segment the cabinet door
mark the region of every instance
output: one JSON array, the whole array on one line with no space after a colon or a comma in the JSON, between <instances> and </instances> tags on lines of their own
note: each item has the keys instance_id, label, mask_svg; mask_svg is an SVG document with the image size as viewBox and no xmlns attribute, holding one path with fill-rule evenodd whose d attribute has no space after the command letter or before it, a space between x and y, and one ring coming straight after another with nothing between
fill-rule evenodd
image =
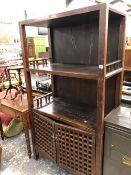
<instances>
[{"instance_id":1,"label":"cabinet door","mask_svg":"<svg viewBox=\"0 0 131 175\"><path fill-rule=\"evenodd\" d=\"M95 134L82 131L82 130L71 127L66 125L56 123L55 127L57 138L57 163L61 166L69 170L74 174L81 175L94 175L95 167Z\"/></svg>"},{"instance_id":2,"label":"cabinet door","mask_svg":"<svg viewBox=\"0 0 131 175\"><path fill-rule=\"evenodd\" d=\"M33 113L33 123L34 127L35 143L35 147L47 157L52 160L56 162L56 154L54 134L54 122L48 118L38 113L34 112Z\"/></svg>"}]
</instances>

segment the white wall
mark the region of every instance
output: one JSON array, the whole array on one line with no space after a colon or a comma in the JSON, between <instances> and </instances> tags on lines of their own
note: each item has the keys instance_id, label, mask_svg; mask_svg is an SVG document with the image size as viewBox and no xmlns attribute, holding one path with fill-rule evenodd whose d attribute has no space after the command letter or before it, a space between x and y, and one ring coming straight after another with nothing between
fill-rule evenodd
<instances>
[{"instance_id":1,"label":"white wall","mask_svg":"<svg viewBox=\"0 0 131 175\"><path fill-rule=\"evenodd\" d=\"M24 20L25 18L24 14L24 10L28 11L27 12L27 17L28 19L33 18L42 17L42 16L55 13L68 10L82 7L95 4L92 0L92 2L87 0L73 0L67 9L65 5L65 0L1 0L0 11L0 22L11 22L16 23L16 26L17 26L18 21ZM126 34L127 36L131 37L131 17L128 17L127 20ZM16 27L17 32L18 30L18 28ZM14 32L15 34L15 29Z\"/></svg>"},{"instance_id":2,"label":"white wall","mask_svg":"<svg viewBox=\"0 0 131 175\"><path fill-rule=\"evenodd\" d=\"M131 37L131 16L128 16L127 14L126 23L126 35L127 37Z\"/></svg>"},{"instance_id":3,"label":"white wall","mask_svg":"<svg viewBox=\"0 0 131 175\"><path fill-rule=\"evenodd\" d=\"M0 21L17 21L24 20L24 10L28 11L27 12L27 17L29 18L33 18L38 17L49 14L58 12L59 11L63 11L64 8L65 10L65 0L0 0L2 1L0 5Z\"/></svg>"}]
</instances>

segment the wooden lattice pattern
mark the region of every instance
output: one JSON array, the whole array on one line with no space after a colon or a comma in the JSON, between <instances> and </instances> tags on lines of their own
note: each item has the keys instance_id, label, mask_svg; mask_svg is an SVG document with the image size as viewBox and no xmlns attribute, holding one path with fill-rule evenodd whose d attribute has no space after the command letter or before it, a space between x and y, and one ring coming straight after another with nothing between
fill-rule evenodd
<instances>
[{"instance_id":1,"label":"wooden lattice pattern","mask_svg":"<svg viewBox=\"0 0 131 175\"><path fill-rule=\"evenodd\" d=\"M95 134L94 132L90 133L82 131L78 129L64 125L58 124L55 126L56 128L58 149L57 156L59 166L60 165L67 168L73 172L78 175L92 175L94 174L95 164Z\"/></svg>"},{"instance_id":2,"label":"wooden lattice pattern","mask_svg":"<svg viewBox=\"0 0 131 175\"><path fill-rule=\"evenodd\" d=\"M42 150L47 157L54 161L56 161L56 154L54 140L53 138L54 134L54 122L49 120L48 118L42 116L42 115L35 113L33 113L34 127L35 131L34 129L35 135L35 142L38 147Z\"/></svg>"}]
</instances>

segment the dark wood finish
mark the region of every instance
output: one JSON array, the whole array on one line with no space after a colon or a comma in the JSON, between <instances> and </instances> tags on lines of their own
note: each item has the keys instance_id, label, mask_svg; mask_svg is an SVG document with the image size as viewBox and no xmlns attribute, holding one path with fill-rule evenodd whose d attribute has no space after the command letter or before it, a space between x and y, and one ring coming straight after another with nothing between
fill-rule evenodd
<instances>
[{"instance_id":1,"label":"dark wood finish","mask_svg":"<svg viewBox=\"0 0 131 175\"><path fill-rule=\"evenodd\" d=\"M33 122L35 130L34 129L35 135L35 143L38 143L34 146L37 148L37 147L50 159L55 161L56 163L55 159L56 161L56 153L54 140L52 138L54 134L54 122L51 120L45 117L42 117L44 116L37 113L33 112Z\"/></svg>"},{"instance_id":2,"label":"dark wood finish","mask_svg":"<svg viewBox=\"0 0 131 175\"><path fill-rule=\"evenodd\" d=\"M101 175L102 173L103 138L104 130L104 118L111 110L119 105L121 95L120 94L122 82L123 60L124 37L125 19L125 15L122 13L105 4L98 4L100 5L91 6L62 13L46 16L45 18L28 20L20 22L20 29L24 26L44 26L49 28L49 51L51 60L51 64L49 67L32 69L24 63L26 75L28 75L26 81L30 81L29 73L34 72L42 72L51 74L52 78L53 101L45 106L40 106L32 110L38 113L42 116L52 120L58 124L60 128L59 129L63 128L63 136L66 131L64 130L71 127L75 133L75 128L86 131L88 135L90 131L85 129L86 125L95 132L95 154L92 160L92 164L94 167L94 171L89 172L85 172L81 169L75 174ZM37 156L41 149L36 147L38 141L35 141L36 134L35 130L38 124L32 127L34 154ZM64 166L71 171L75 168L70 166L71 160L69 164L64 163L64 156L61 152L61 157L62 161L60 165ZM29 94L29 106L32 108L31 96ZM83 119L88 122L83 123ZM68 149L72 149L70 145ZM28 91L30 88L28 85ZM56 147L59 147L56 143ZM70 137L69 142L71 143ZM66 151L66 149L62 151Z\"/></svg>"},{"instance_id":3,"label":"dark wood finish","mask_svg":"<svg viewBox=\"0 0 131 175\"><path fill-rule=\"evenodd\" d=\"M57 155L57 159L58 165L68 169L69 170L74 174L81 175L86 174L90 175L95 173L95 133L91 132L86 132L72 127L57 123L55 129L56 127L56 134L58 138L57 145L58 152Z\"/></svg>"},{"instance_id":4,"label":"dark wood finish","mask_svg":"<svg viewBox=\"0 0 131 175\"><path fill-rule=\"evenodd\" d=\"M104 78L106 74L106 62L107 62L106 58L107 52L107 38L108 20L108 7L105 5L101 7L100 15L99 30L99 31L98 56L98 65L99 69L98 74L98 80L97 91L98 89L97 98L97 121L96 138L96 173L97 175L101 175L102 173L102 163L103 145L103 127L104 123L103 121L104 115L105 97L105 78Z\"/></svg>"},{"instance_id":5,"label":"dark wood finish","mask_svg":"<svg viewBox=\"0 0 131 175\"><path fill-rule=\"evenodd\" d=\"M92 105L90 106L96 107L97 105L97 81L91 80L83 79L68 77L55 76L55 92L56 92L55 96L57 97L61 97L70 101L80 103L80 102L87 105ZM75 88L76 87L78 88ZM68 93L65 93L66 92Z\"/></svg>"},{"instance_id":6,"label":"dark wood finish","mask_svg":"<svg viewBox=\"0 0 131 175\"><path fill-rule=\"evenodd\" d=\"M95 66L89 66L81 65L65 64L61 64L57 63L55 64L56 63L52 64L47 67L37 69L33 69L31 68L27 69L27 71L36 72L43 72L53 75L61 75L69 77L75 77L89 79L93 79L97 80L97 67Z\"/></svg>"},{"instance_id":7,"label":"dark wood finish","mask_svg":"<svg viewBox=\"0 0 131 175\"><path fill-rule=\"evenodd\" d=\"M33 110L34 130L36 136L35 137L35 148L44 154L44 155L60 165L61 166L68 169L69 170L74 174L82 175L87 174L89 175L94 174L95 168L95 132L88 126L85 131L79 129L74 127L72 127L59 120L55 121L44 115L39 113L39 111Z\"/></svg>"},{"instance_id":8,"label":"dark wood finish","mask_svg":"<svg viewBox=\"0 0 131 175\"><path fill-rule=\"evenodd\" d=\"M40 112L39 113L46 115L44 116L49 116L55 120L67 123L72 126L76 126L80 128L82 128L81 127L85 129L90 127L91 128L95 128L96 122L95 124L96 112L96 108L94 107L88 106L81 104L81 105L77 103L78 104L75 104L60 98L54 98L53 102L49 103L46 107L44 106L38 109L35 110Z\"/></svg>"},{"instance_id":9,"label":"dark wood finish","mask_svg":"<svg viewBox=\"0 0 131 175\"><path fill-rule=\"evenodd\" d=\"M53 56L53 62L60 63L72 64L76 64L81 65L79 64L88 65L98 65L98 59L96 59L98 56L98 45L94 43L98 43L98 33L99 33L98 29L99 23L98 19L96 20L90 21L87 20L85 24L81 24L73 25L75 24L70 24L70 26L66 26L55 28L52 32L52 42L56 44L54 44L52 50Z\"/></svg>"},{"instance_id":10,"label":"dark wood finish","mask_svg":"<svg viewBox=\"0 0 131 175\"><path fill-rule=\"evenodd\" d=\"M108 43L107 47L108 45L107 52L107 63L109 63L113 61L118 60L118 53L119 37L119 30L121 17L119 15L116 17L112 17L112 13L110 11L109 16L108 31Z\"/></svg>"},{"instance_id":11,"label":"dark wood finish","mask_svg":"<svg viewBox=\"0 0 131 175\"><path fill-rule=\"evenodd\" d=\"M126 69L130 69L131 71L131 49L125 49L125 54L124 67Z\"/></svg>"}]
</instances>

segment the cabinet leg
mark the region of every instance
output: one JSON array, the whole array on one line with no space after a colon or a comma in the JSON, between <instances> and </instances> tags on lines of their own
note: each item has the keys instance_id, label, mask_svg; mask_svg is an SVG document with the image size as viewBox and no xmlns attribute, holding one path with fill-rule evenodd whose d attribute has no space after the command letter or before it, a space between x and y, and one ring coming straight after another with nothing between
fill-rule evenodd
<instances>
[{"instance_id":1,"label":"cabinet leg","mask_svg":"<svg viewBox=\"0 0 131 175\"><path fill-rule=\"evenodd\" d=\"M37 160L39 159L39 154L37 150L35 148L34 151L34 159Z\"/></svg>"},{"instance_id":2,"label":"cabinet leg","mask_svg":"<svg viewBox=\"0 0 131 175\"><path fill-rule=\"evenodd\" d=\"M29 133L29 129L27 125L27 123L23 123L25 124L24 129L25 137L27 146L28 154L29 158L31 158L31 151L30 140Z\"/></svg>"}]
</instances>

